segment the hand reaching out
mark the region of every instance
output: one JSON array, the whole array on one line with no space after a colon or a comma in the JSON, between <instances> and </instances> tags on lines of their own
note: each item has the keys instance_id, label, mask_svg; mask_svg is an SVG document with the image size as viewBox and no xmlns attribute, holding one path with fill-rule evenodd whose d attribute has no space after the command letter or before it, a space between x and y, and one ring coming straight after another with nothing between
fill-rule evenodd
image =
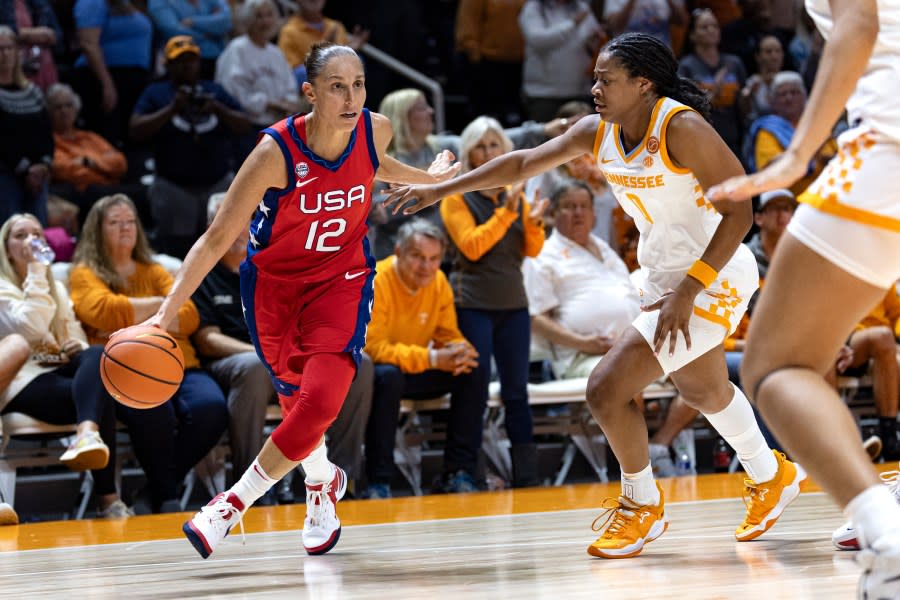
<instances>
[{"instance_id":1,"label":"hand reaching out","mask_svg":"<svg viewBox=\"0 0 900 600\"><path fill-rule=\"evenodd\" d=\"M455 161L455 157L453 153L448 150L442 150L436 157L427 170L427 172L439 182L441 182L452 178L458 173L461 168L461 163Z\"/></svg>"},{"instance_id":2,"label":"hand reaching out","mask_svg":"<svg viewBox=\"0 0 900 600\"><path fill-rule=\"evenodd\" d=\"M729 179L709 189L707 196L710 200L748 200L754 196L766 191L788 187L806 173L808 167L809 159L804 159L790 149L774 160L763 169L753 174L735 177Z\"/></svg>"}]
</instances>

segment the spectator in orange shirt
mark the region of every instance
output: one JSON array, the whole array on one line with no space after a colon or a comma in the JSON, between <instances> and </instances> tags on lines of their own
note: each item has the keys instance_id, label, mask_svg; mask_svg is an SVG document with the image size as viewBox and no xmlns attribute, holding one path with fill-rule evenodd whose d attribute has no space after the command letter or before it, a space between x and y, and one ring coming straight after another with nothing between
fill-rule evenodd
<instances>
[{"instance_id":1,"label":"spectator in orange shirt","mask_svg":"<svg viewBox=\"0 0 900 600\"><path fill-rule=\"evenodd\" d=\"M416 218L403 224L398 232L395 254L378 262L374 281L376 300L368 332L366 350L375 364L375 386L365 443L368 486L365 495L370 498L390 498L389 483L394 471L393 452L401 398L431 398L451 392L450 425L444 459L445 471L450 477L445 491L456 492L475 491L474 473L475 463L468 454L458 452L459 443L451 433L472 429L470 424L457 422L477 412L481 402L480 378L478 372L477 353L458 329L452 291L446 277L439 268L448 241L438 226L424 219Z\"/></svg>"},{"instance_id":2,"label":"spectator in orange shirt","mask_svg":"<svg viewBox=\"0 0 900 600\"><path fill-rule=\"evenodd\" d=\"M55 84L48 90L47 101L52 123L55 144L52 171L54 179L72 183L78 192L83 192L90 184L111 185L118 183L127 170L127 161L124 155L116 149L101 136L93 132L76 128L75 123L81 108L81 98L66 84Z\"/></svg>"},{"instance_id":3,"label":"spectator in orange shirt","mask_svg":"<svg viewBox=\"0 0 900 600\"><path fill-rule=\"evenodd\" d=\"M873 394L879 423L878 434L883 444L882 455L885 460L893 461L900 458L900 433L897 420L900 397L900 367L897 355L897 335L900 331L900 301L896 289L891 287L881 302L861 321L856 325L847 342L853 352L848 369L842 372L847 375L858 376L870 372L872 376Z\"/></svg>"},{"instance_id":4,"label":"spectator in orange shirt","mask_svg":"<svg viewBox=\"0 0 900 600\"><path fill-rule=\"evenodd\" d=\"M81 97L68 84L53 84L47 92L47 103L53 129L54 153L51 171L53 180L51 191L58 196L68 199L78 206L79 223L83 222L92 204L99 198L116 193L125 193L136 203L142 224L151 225L152 217L147 203L145 186L139 183L123 184L122 180L128 169L127 158L102 136L92 131L77 128L76 124L82 105Z\"/></svg>"},{"instance_id":5,"label":"spectator in orange shirt","mask_svg":"<svg viewBox=\"0 0 900 600\"><path fill-rule=\"evenodd\" d=\"M315 42L325 40L341 45L347 45L356 50L366 43L370 34L357 26L350 35L343 24L338 21L325 17L323 11L326 0L297 0L299 12L291 17L282 28L278 38L278 45L292 68L302 65L309 50Z\"/></svg>"}]
</instances>

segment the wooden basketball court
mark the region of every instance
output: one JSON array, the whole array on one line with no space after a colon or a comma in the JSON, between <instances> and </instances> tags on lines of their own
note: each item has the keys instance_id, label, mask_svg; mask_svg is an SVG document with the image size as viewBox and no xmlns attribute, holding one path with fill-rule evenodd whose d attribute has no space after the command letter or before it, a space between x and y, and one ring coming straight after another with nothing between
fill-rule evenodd
<instances>
[{"instance_id":1,"label":"wooden basketball court","mask_svg":"<svg viewBox=\"0 0 900 600\"><path fill-rule=\"evenodd\" d=\"M230 597L249 598L373 599L616 598L792 598L853 598L859 573L853 554L832 549L829 535L843 520L829 499L812 485L788 510L774 529L754 542L736 544L731 533L742 518L741 476L716 474L663 480L671 523L668 532L633 559L605 560L590 557L585 549L596 536L590 529L601 499L618 492L618 484L592 484L463 495L410 497L385 500L340 502L338 509L344 525L340 544L327 556L308 557L302 549L299 532L305 512L304 505L253 508L245 518L246 544L234 530L209 560L201 560L179 530L187 514L143 516L123 521L63 521L0 528L0 594L19 597L142 598Z\"/></svg>"}]
</instances>

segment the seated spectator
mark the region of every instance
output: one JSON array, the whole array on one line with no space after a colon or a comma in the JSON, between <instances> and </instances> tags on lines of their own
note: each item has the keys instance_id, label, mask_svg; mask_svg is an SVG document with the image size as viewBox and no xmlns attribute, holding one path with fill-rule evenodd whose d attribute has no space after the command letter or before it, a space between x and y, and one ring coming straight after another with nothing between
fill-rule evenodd
<instances>
[{"instance_id":1,"label":"seated spectator","mask_svg":"<svg viewBox=\"0 0 900 600\"><path fill-rule=\"evenodd\" d=\"M1 413L20 412L45 422L60 425L76 423L76 438L59 460L75 471L92 470L98 503L98 516L120 518L134 515L118 497L115 479L116 453L116 403L100 382L99 373L102 346L88 346L85 334L72 309L65 287L54 279L48 265L36 258L31 246L33 240L44 240L43 230L34 215L18 214L7 219L0 231L0 336L19 334L29 343L31 358L16 374L0 398Z\"/></svg>"},{"instance_id":2,"label":"seated spectator","mask_svg":"<svg viewBox=\"0 0 900 600\"><path fill-rule=\"evenodd\" d=\"M774 77L783 70L784 58L784 52L780 41L775 35L764 35L759 41L755 56L758 71L749 77L741 90L740 101L744 118L747 123L751 123L758 118L772 112L771 103L771 88Z\"/></svg>"},{"instance_id":3,"label":"seated spectator","mask_svg":"<svg viewBox=\"0 0 900 600\"><path fill-rule=\"evenodd\" d=\"M593 64L596 50L600 47L601 29L588 3L583 0L564 0L553 2L546 2L539 0L526 0L518 19L525 43L522 92L527 118L542 122L549 121L563 103L572 100L590 101L584 92L591 87Z\"/></svg>"},{"instance_id":4,"label":"seated spectator","mask_svg":"<svg viewBox=\"0 0 900 600\"><path fill-rule=\"evenodd\" d=\"M422 91L414 88L403 88L389 93L381 102L378 112L388 117L392 123L394 134L387 150L390 155L407 165L426 170L442 150L449 150L458 156L460 140L458 135L444 133L434 134L434 112ZM374 194L371 219L375 240L373 246L376 259L380 260L393 254L396 240L396 233L400 226L411 218L409 215L389 213L382 208L380 194ZM574 124L576 118L559 117L544 123L526 122L520 126L503 130L516 148L530 148L562 133ZM425 218L437 224L441 224L438 206L434 205L417 213L418 217ZM376 184L376 191L383 191L387 186L383 184Z\"/></svg>"},{"instance_id":5,"label":"seated spectator","mask_svg":"<svg viewBox=\"0 0 900 600\"><path fill-rule=\"evenodd\" d=\"M697 82L701 88L708 92L712 105L711 120L712 125L733 152L740 154L743 129L743 122L739 109L739 92L748 76L741 61L737 56L720 53L721 30L712 10L693 10L690 29L688 33L691 51L679 60L679 75L689 78Z\"/></svg>"},{"instance_id":6,"label":"seated spectator","mask_svg":"<svg viewBox=\"0 0 900 600\"><path fill-rule=\"evenodd\" d=\"M295 68L304 63L307 54L315 42L325 40L341 45L348 45L356 50L365 44L369 36L368 32L356 27L352 35L348 35L347 30L341 22L326 17L322 13L327 0L297 0L298 12L290 17L279 32L278 45L291 67Z\"/></svg>"},{"instance_id":7,"label":"seated spectator","mask_svg":"<svg viewBox=\"0 0 900 600\"><path fill-rule=\"evenodd\" d=\"M128 168L127 158L103 137L93 132L75 127L82 104L81 99L69 85L55 83L48 92L47 101L54 133L54 156L52 168L51 199L56 195L71 199L77 210L75 226L79 227L93 203L99 198L117 193L123 193L129 196L137 206L142 223L153 223L147 200L146 186L140 183L122 183Z\"/></svg>"},{"instance_id":8,"label":"seated spectator","mask_svg":"<svg viewBox=\"0 0 900 600\"><path fill-rule=\"evenodd\" d=\"M488 397L492 357L497 365L505 411L505 426L511 445L514 486L537 485L537 449L533 439L532 417L527 390L529 362L530 322L521 268L523 258L537 256L544 242L543 214L548 202L545 198L530 205L524 197L524 184L506 187L454 195L440 202L441 217L457 251L451 277L460 329L478 353L479 402L465 408L466 415L448 425L448 447L468 461L466 470L474 468L482 437L482 419ZM497 121L488 117L479 117L462 131L460 159L463 171L474 169L495 157L511 151L513 146Z\"/></svg>"},{"instance_id":9,"label":"seated spectator","mask_svg":"<svg viewBox=\"0 0 900 600\"><path fill-rule=\"evenodd\" d=\"M607 0L604 4L603 15L612 35L618 35L626 31L645 33L656 37L672 48L672 42L669 28L676 27L685 27L688 22L688 15L684 0Z\"/></svg>"},{"instance_id":10,"label":"seated spectator","mask_svg":"<svg viewBox=\"0 0 900 600\"><path fill-rule=\"evenodd\" d=\"M752 172L763 168L786 150L789 145L800 117L806 104L806 90L800 75L793 72L780 72L773 80L771 88L771 101L773 113L759 118L751 126L747 139L745 154L748 170ZM803 192L817 178L829 161L837 152L837 144L834 138L829 138L810 162L806 175L800 179L789 188L796 196Z\"/></svg>"},{"instance_id":11,"label":"seated spectator","mask_svg":"<svg viewBox=\"0 0 900 600\"><path fill-rule=\"evenodd\" d=\"M895 288L891 287L882 301L862 320L856 325L846 344L852 349L852 357L846 369L840 369L845 375L861 376L868 372L872 374L873 393L878 419L878 435L882 442L882 457L888 461L900 460L900 433L897 419L900 400L900 368L898 354L897 338L900 333L900 299Z\"/></svg>"},{"instance_id":12,"label":"seated spectator","mask_svg":"<svg viewBox=\"0 0 900 600\"><path fill-rule=\"evenodd\" d=\"M47 104L53 128L54 144L54 158L52 169L54 179L72 184L78 192L82 192L90 185L116 185L126 173L128 167L126 157L101 136L93 132L76 128L75 123L82 105L80 97L67 84L54 84L47 93ZM90 206L79 206L86 213Z\"/></svg>"},{"instance_id":13,"label":"seated spectator","mask_svg":"<svg viewBox=\"0 0 900 600\"><path fill-rule=\"evenodd\" d=\"M367 336L366 350L375 364L374 396L366 434L366 472L368 481L367 496L371 498L390 498L390 482L394 473L393 452L401 398L426 399L451 393L450 430L457 436L470 425L460 420L473 418L482 404L481 381L476 351L458 329L451 287L439 266L448 241L440 228L423 219L418 218L405 222L399 230L395 254L378 262L374 284L376 299ZM475 490L473 458L467 453L460 453L459 443L448 434L444 460L445 492L466 492Z\"/></svg>"},{"instance_id":14,"label":"seated spectator","mask_svg":"<svg viewBox=\"0 0 900 600\"><path fill-rule=\"evenodd\" d=\"M138 98L147 84L152 67L152 43L153 29L150 19L129 0L76 0L74 10L75 25L82 54L76 59L73 85L84 102L84 119L87 129L101 133L111 143L123 145L128 132L128 121Z\"/></svg>"},{"instance_id":15,"label":"seated spectator","mask_svg":"<svg viewBox=\"0 0 900 600\"><path fill-rule=\"evenodd\" d=\"M276 28L276 7L273 0L247 0L240 6L239 15L248 33L232 40L218 59L215 79L230 94L235 97L247 113L255 127L260 129L291 114L299 112L303 106L300 100L293 72L278 47L269 42Z\"/></svg>"},{"instance_id":16,"label":"seated spectator","mask_svg":"<svg viewBox=\"0 0 900 600\"><path fill-rule=\"evenodd\" d=\"M236 135L249 132L249 120L238 104L219 84L200 78L200 50L190 37L178 36L169 40L165 48L168 79L148 85L138 101L129 126L134 139L154 141L156 171L148 196L156 227L155 246L162 252L182 258L206 228L206 206L208 197L213 193L226 190L233 176L232 145Z\"/></svg>"},{"instance_id":17,"label":"seated spectator","mask_svg":"<svg viewBox=\"0 0 900 600\"><path fill-rule=\"evenodd\" d=\"M550 214L554 220L555 228L536 258L525 260L523 266L524 284L527 295L532 331L552 356L553 369L556 376L563 379L587 377L618 336L640 314L640 300L625 265L608 244L591 233L595 218L592 191L582 182L569 182L561 185L552 195Z\"/></svg>"},{"instance_id":18,"label":"seated spectator","mask_svg":"<svg viewBox=\"0 0 900 600\"><path fill-rule=\"evenodd\" d=\"M250 467L263 445L263 432L267 406L276 396L270 375L260 360L252 343L242 310L239 268L246 256L249 237L249 218L247 227L201 283L192 298L200 314L200 325L193 337L196 348L207 369L226 393L230 416L229 437L231 452L232 474L240 475ZM373 368L370 358L364 353L356 374L340 413L327 431L329 459L344 469L350 481L359 479L365 430L372 398ZM212 222L225 194L217 194L210 197L208 221ZM283 406L283 418L290 408Z\"/></svg>"},{"instance_id":19,"label":"seated spectator","mask_svg":"<svg viewBox=\"0 0 900 600\"><path fill-rule=\"evenodd\" d=\"M62 32L52 5L48 0L0 0L0 25L7 25L17 33L24 73L28 79L42 90L46 91L51 85L57 82L57 71L53 55L54 49L62 47Z\"/></svg>"},{"instance_id":20,"label":"seated spectator","mask_svg":"<svg viewBox=\"0 0 900 600\"><path fill-rule=\"evenodd\" d=\"M18 334L11 334L0 339L0 394L4 393L19 371L29 359L32 350L25 338ZM17 513L12 506L0 496L0 526L18 524L19 520Z\"/></svg>"},{"instance_id":21,"label":"seated spectator","mask_svg":"<svg viewBox=\"0 0 900 600\"><path fill-rule=\"evenodd\" d=\"M224 49L232 26L229 4L220 0L148 0L147 9L164 43L178 37L190 37L198 47L200 59L200 71L202 79L210 79L214 77L216 61Z\"/></svg>"},{"instance_id":22,"label":"seated spectator","mask_svg":"<svg viewBox=\"0 0 900 600\"><path fill-rule=\"evenodd\" d=\"M155 313L172 286L173 278L162 266L151 261L149 246L132 202L123 194L99 199L89 212L76 250L75 265L70 274L70 288L76 316L84 323L90 341L103 345L114 331L142 322ZM184 357L185 372L183 381L171 400L153 409L139 410L117 404L117 418L128 427L135 452L146 474L153 512L178 510L177 487L189 470L217 444L228 424L227 405L221 389L208 373L200 369L195 349L188 338L199 326L199 315L194 304L188 301L181 307L169 333L174 337Z\"/></svg>"},{"instance_id":23,"label":"seated spectator","mask_svg":"<svg viewBox=\"0 0 900 600\"><path fill-rule=\"evenodd\" d=\"M26 211L37 216L40 223L47 224L47 203L49 176L53 153L53 140L50 121L43 95L39 88L25 78L21 67L16 35L8 26L0 25L0 139L4 140L0 147L0 220L6 220L13 214Z\"/></svg>"}]
</instances>

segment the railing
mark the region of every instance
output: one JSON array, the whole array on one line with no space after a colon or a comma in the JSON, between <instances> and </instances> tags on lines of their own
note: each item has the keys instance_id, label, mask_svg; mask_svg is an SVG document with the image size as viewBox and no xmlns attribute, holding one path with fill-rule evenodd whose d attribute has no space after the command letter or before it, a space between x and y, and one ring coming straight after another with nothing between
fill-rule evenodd
<instances>
[{"instance_id":1,"label":"railing","mask_svg":"<svg viewBox=\"0 0 900 600\"><path fill-rule=\"evenodd\" d=\"M408 78L429 90L432 96L432 104L434 109L435 131L440 132L445 131L445 116L444 95L442 87L436 80L430 78L370 44L366 43L359 49L362 53L377 61L386 67Z\"/></svg>"}]
</instances>

